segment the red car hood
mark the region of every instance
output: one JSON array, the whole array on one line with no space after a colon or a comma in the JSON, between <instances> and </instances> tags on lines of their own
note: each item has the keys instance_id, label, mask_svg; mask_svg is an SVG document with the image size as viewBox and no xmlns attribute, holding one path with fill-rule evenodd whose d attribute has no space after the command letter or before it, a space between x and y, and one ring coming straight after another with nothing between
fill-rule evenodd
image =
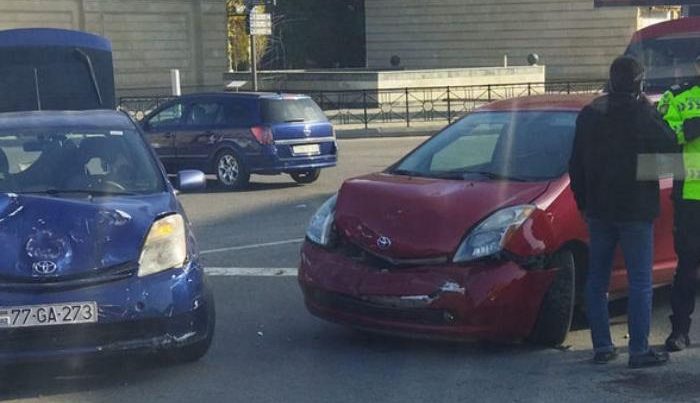
<instances>
[{"instance_id":1,"label":"red car hood","mask_svg":"<svg viewBox=\"0 0 700 403\"><path fill-rule=\"evenodd\" d=\"M398 176L380 173L349 180L344 183L339 193L335 211L336 228L347 240L368 251L394 259L410 259L443 258L454 252L469 229L495 211L503 207L529 203L544 192L548 186L547 182L520 182L498 181L475 182Z\"/></svg>"}]
</instances>

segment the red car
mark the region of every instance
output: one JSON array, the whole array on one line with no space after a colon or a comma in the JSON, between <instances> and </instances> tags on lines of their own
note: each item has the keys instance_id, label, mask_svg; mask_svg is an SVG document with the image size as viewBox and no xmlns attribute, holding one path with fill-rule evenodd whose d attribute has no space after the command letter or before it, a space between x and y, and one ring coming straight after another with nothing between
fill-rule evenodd
<instances>
[{"instance_id":1,"label":"red car","mask_svg":"<svg viewBox=\"0 0 700 403\"><path fill-rule=\"evenodd\" d=\"M299 280L309 312L321 318L367 330L403 335L458 339L528 340L553 346L563 342L569 330L575 306L581 303L587 256L587 232L570 190L567 171L577 114L594 96L539 96L498 101L475 111L436 134L386 171L348 180L312 217L301 253ZM676 263L672 242L671 177L661 179L662 213L656 223L654 277L655 285L670 284ZM627 283L622 257L618 255L610 290L612 298L625 296Z\"/></svg>"}]
</instances>

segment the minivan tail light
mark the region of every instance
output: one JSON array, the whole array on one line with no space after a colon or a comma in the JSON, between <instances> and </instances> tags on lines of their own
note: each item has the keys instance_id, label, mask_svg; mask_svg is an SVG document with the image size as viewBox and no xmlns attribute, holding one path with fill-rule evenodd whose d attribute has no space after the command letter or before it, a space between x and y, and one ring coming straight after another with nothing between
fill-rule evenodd
<instances>
[{"instance_id":1,"label":"minivan tail light","mask_svg":"<svg viewBox=\"0 0 700 403\"><path fill-rule=\"evenodd\" d=\"M271 127L261 126L255 126L250 129L252 134L259 143L265 145L269 145L273 144L273 135Z\"/></svg>"}]
</instances>

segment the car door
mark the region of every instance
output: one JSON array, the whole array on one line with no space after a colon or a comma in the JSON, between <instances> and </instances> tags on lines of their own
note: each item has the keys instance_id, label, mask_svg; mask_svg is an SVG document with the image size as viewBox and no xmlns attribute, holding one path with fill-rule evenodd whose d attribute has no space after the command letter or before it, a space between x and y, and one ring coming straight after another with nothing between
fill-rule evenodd
<instances>
[{"instance_id":1,"label":"car door","mask_svg":"<svg viewBox=\"0 0 700 403\"><path fill-rule=\"evenodd\" d=\"M183 129L177 132L174 139L177 156L183 168L199 169L206 170L206 166L217 143L221 141L225 124L224 106L221 101L209 98L194 100L186 106Z\"/></svg>"},{"instance_id":2,"label":"car door","mask_svg":"<svg viewBox=\"0 0 700 403\"><path fill-rule=\"evenodd\" d=\"M178 170L177 156L174 143L175 133L181 129L184 110L184 106L182 102L178 101L170 105L165 107L146 119L142 125L148 141L155 151L163 163L168 172L172 173Z\"/></svg>"}]
</instances>

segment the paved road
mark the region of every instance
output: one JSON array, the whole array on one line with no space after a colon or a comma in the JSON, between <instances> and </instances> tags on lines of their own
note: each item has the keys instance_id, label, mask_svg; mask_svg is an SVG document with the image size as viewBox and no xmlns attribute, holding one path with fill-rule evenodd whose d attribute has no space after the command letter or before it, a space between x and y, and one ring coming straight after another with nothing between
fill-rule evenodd
<instances>
[{"instance_id":1,"label":"paved road","mask_svg":"<svg viewBox=\"0 0 700 403\"><path fill-rule=\"evenodd\" d=\"M700 352L694 348L673 357L673 363L665 368L629 371L624 358L608 366L595 366L587 362L591 355L587 329L573 331L565 349L542 349L524 345L455 344L405 340L367 335L320 321L306 313L294 276L215 276L213 282L218 311L218 327L212 350L200 363L168 367L156 362L132 361L101 362L84 367L71 362L61 366L25 367L0 370L0 399L45 402L316 402L494 401L498 402L687 401L700 400ZM259 268L264 275L297 266L298 244L310 215L321 202L335 191L344 178L381 169L415 146L421 138L341 141L342 161L339 167L325 172L317 184L297 187L284 177L256 178L252 191L237 193L214 192L181 196L195 227L208 266L222 268ZM668 292L662 291L656 294L653 343L661 343L667 330ZM619 346L625 346L625 317L618 314L612 323L615 340ZM613 310L624 312L624 303L616 303ZM700 340L700 332L694 327L695 340Z\"/></svg>"}]
</instances>

